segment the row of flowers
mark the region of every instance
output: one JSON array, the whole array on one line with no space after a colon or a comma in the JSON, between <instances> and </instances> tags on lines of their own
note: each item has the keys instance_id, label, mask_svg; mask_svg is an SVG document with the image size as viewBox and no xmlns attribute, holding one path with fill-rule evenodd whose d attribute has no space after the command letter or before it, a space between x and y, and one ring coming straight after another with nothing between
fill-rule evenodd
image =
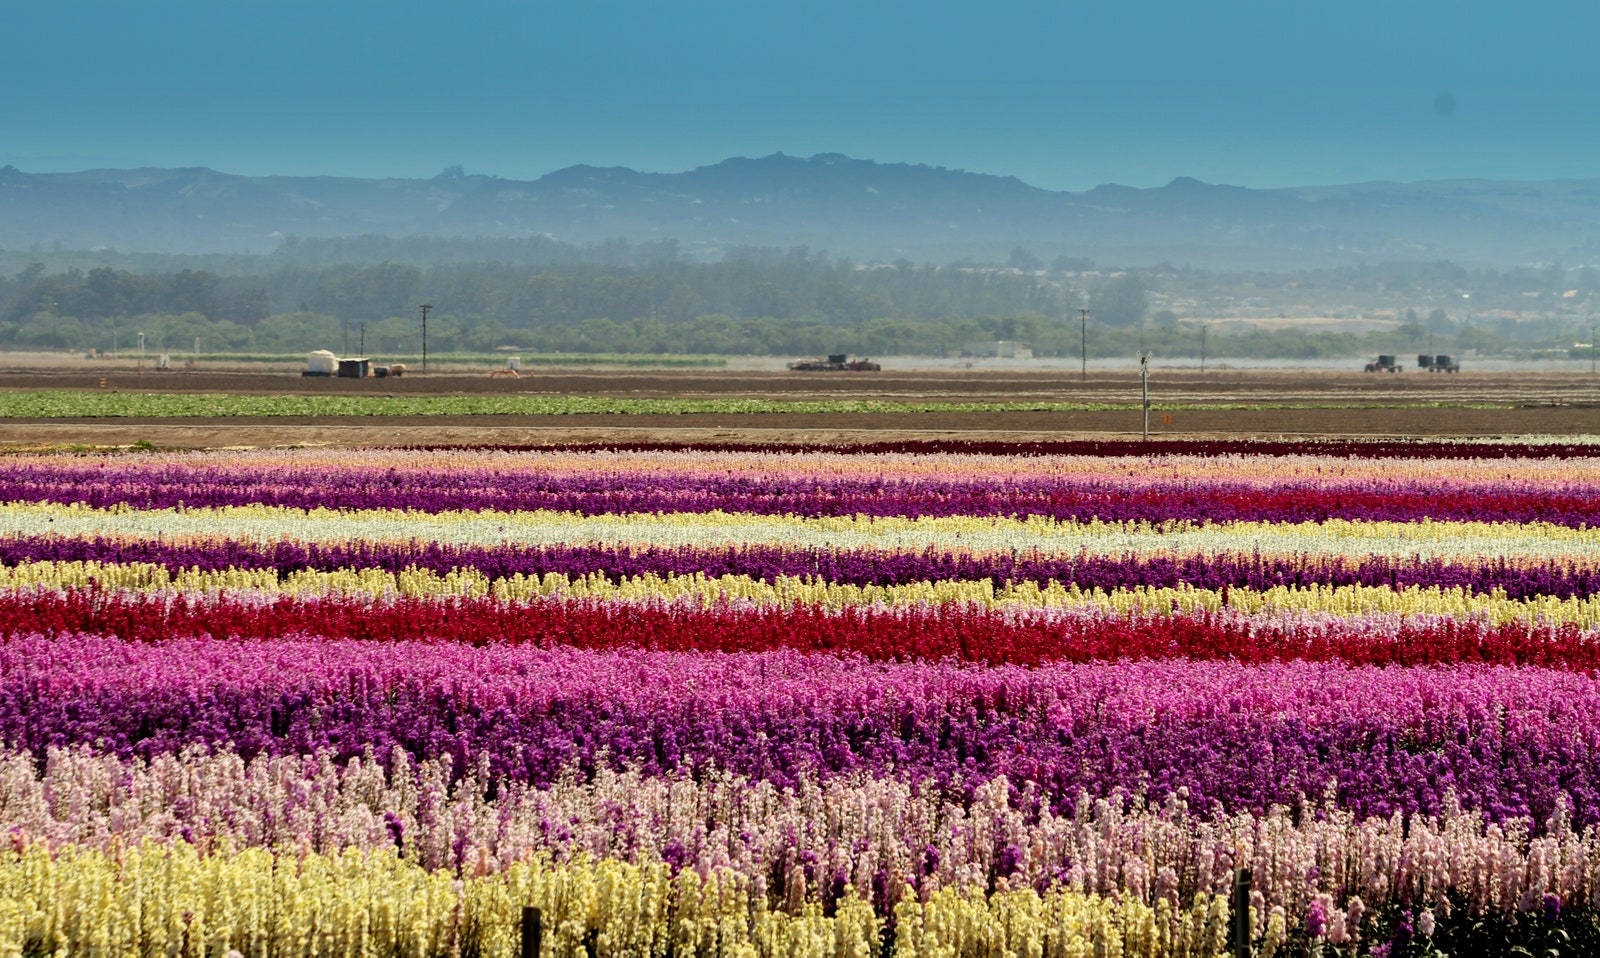
<instances>
[{"instance_id":1,"label":"row of flowers","mask_svg":"<svg viewBox=\"0 0 1600 958\"><path fill-rule=\"evenodd\" d=\"M1075 610L1132 616L1194 615L1228 610L1252 616L1296 615L1446 617L1489 625L1575 626L1586 632L1600 627L1600 595L1577 599L1535 595L1515 600L1500 592L1483 595L1464 588L1359 586L1277 586L1262 590L1241 588L1145 587L1106 590L1052 582L1044 586L1029 582L997 586L991 580L965 581L937 580L887 586L861 586L782 576L772 581L733 575L638 576L615 580L601 573L572 577L554 573L493 579L472 568L441 574L415 569L393 573L373 568L281 573L272 568L172 572L151 563L45 562L0 567L0 589L89 589L191 593L239 592L380 597L487 597L519 603L543 598L639 603L682 602L708 608L735 605L823 608L961 606L1017 612L1040 609Z\"/></svg>"},{"instance_id":2,"label":"row of flowers","mask_svg":"<svg viewBox=\"0 0 1600 958\"><path fill-rule=\"evenodd\" d=\"M766 904L743 873L719 870L706 877L661 863L635 865L614 860L516 864L499 874L466 878L421 868L389 853L291 856L256 848L202 855L181 844L144 844L113 852L68 848L0 857L0 950L12 954L320 955L517 955L521 907L538 907L543 919L543 955L585 954L763 956L955 955L1000 952L1040 958L1066 958L1106 949L1129 958L1180 958L1216 955L1226 934L1226 903L1202 896L1175 906L1164 899L1156 906L1074 893L953 889L900 900L891 930L863 891L845 888L827 910L816 903L793 912ZM1270 954L1286 935L1281 913L1263 921L1262 944Z\"/></svg>"},{"instance_id":3,"label":"row of flowers","mask_svg":"<svg viewBox=\"0 0 1600 958\"><path fill-rule=\"evenodd\" d=\"M455 545L432 542L256 542L227 539L126 539L0 536L0 566L44 562L136 563L162 567L170 572L269 569L288 576L303 570L375 569L392 572L420 570L442 575L470 568L490 578L603 575L612 580L693 575L740 576L758 580L811 579L846 585L896 585L939 580L1048 584L1106 590L1148 587L1239 588L1261 591L1277 587L1343 586L1440 587L1518 599L1535 596L1588 597L1600 594L1600 554L1565 558L1475 559L1251 553L1143 553L1058 555L1034 553L792 549L779 545L710 546L598 545Z\"/></svg>"},{"instance_id":4,"label":"row of flowers","mask_svg":"<svg viewBox=\"0 0 1600 958\"><path fill-rule=\"evenodd\" d=\"M741 601L706 605L694 597L643 601L546 598L522 601L479 595L365 595L233 590L217 593L38 587L0 591L0 636L92 634L145 642L191 639L267 641L287 636L391 643L532 644L544 647L719 652L796 651L846 653L877 660L941 659L1011 664L1181 658L1240 662L1338 661L1356 665L1447 665L1474 663L1600 672L1600 635L1571 624L1517 622L1495 625L1482 620L1430 615L1249 614L1235 608L1191 613L1119 613L1097 608L992 608L970 605L760 605Z\"/></svg>"},{"instance_id":5,"label":"row of flowers","mask_svg":"<svg viewBox=\"0 0 1600 958\"><path fill-rule=\"evenodd\" d=\"M388 509L407 511L551 511L583 514L740 511L759 515L927 517L1045 516L1061 521L1321 521L1332 518L1371 521L1441 520L1487 522L1541 521L1571 527L1593 526L1600 517L1600 486L1591 480L1519 481L1501 476L1489 482L1382 475L1361 478L1321 477L1294 480L1271 474L1248 480L1209 475L1202 462L1190 462L1173 477L1154 477L1134 468L1120 476L1053 474L1029 477L965 476L958 472L918 477L729 474L718 470L678 475L674 471L488 474L466 482L459 475L392 470L315 470L310 484L305 469L288 468L271 472L124 468L113 472L22 464L0 467L0 501L83 503L99 508L122 505L151 509L259 504L291 508Z\"/></svg>"},{"instance_id":6,"label":"row of flowers","mask_svg":"<svg viewBox=\"0 0 1600 958\"><path fill-rule=\"evenodd\" d=\"M156 756L146 764L75 749L51 750L41 771L29 756L0 756L0 784L7 790L0 825L13 852L71 847L112 852L145 842L188 844L204 855L254 846L299 855L389 851L426 869L482 876L536 859L660 862L704 876L731 869L752 879L752 894L797 912L809 903L833 904L843 886L875 891L881 911L892 910L907 892L918 897L945 888L1060 888L1154 905L1228 893L1236 866L1252 867L1258 906L1280 910L1297 926L1324 894L1339 902L1492 912L1534 908L1551 895L1570 908L1600 903L1600 829L1575 829L1564 806L1533 835L1521 819L1497 824L1450 804L1440 814L1360 818L1332 804L1269 808L1261 814L1196 811L1175 794L1156 807L1127 796L1079 800L1071 816L1038 807L1031 787L1017 793L1003 777L981 784L966 802L935 788L882 777L855 776L803 781L792 788L714 770L693 777L601 769L589 778L566 777L541 788L496 782L477 768L458 778L447 759L412 764L402 752L387 769L367 759L336 762L331 755L242 758L234 751Z\"/></svg>"},{"instance_id":7,"label":"row of flowers","mask_svg":"<svg viewBox=\"0 0 1600 958\"><path fill-rule=\"evenodd\" d=\"M147 757L196 747L282 755L330 751L341 760L367 754L386 761L399 749L418 761L450 757L459 773L482 761L495 779L543 784L605 766L661 774L717 768L790 787L819 776L866 774L930 783L964 795L998 775L1035 786L1043 801L1064 812L1083 795L1141 792L1155 802L1182 793L1201 807L1256 811L1325 797L1361 816L1441 812L1454 800L1495 820L1546 820L1565 802L1580 826L1600 820L1600 677L1533 668L1353 668L1342 663L1243 664L1183 661L980 667L944 662L876 663L853 657L786 652L720 654L391 643L376 657L369 642L296 639L251 643L172 640L158 645L82 636L8 639L0 653L0 740L41 760L52 747L84 742L120 757Z\"/></svg>"},{"instance_id":8,"label":"row of flowers","mask_svg":"<svg viewBox=\"0 0 1600 958\"><path fill-rule=\"evenodd\" d=\"M143 510L117 506L103 510L80 505L0 503L0 537L111 538L128 541L157 538L204 542L223 539L245 542L392 543L496 547L508 544L562 546L605 544L691 548L777 546L794 551L869 551L1123 555L1128 553L1178 555L1258 552L1267 555L1376 555L1443 559L1455 562L1567 560L1588 568L1600 550L1600 527L1579 529L1545 523L1363 522L1332 520L1316 523L1060 522L1047 518L904 518L767 516L743 513L688 513L584 515L554 512L452 512L432 514L386 510L306 510L261 506Z\"/></svg>"},{"instance_id":9,"label":"row of flowers","mask_svg":"<svg viewBox=\"0 0 1600 958\"><path fill-rule=\"evenodd\" d=\"M1170 456L1239 457L1257 459L1303 456L1323 456L1355 460L1460 461L1589 458L1600 453L1600 440L1591 435L1527 434L1510 439L1495 437L1434 437L1418 439L1328 437L1313 439L1252 438L1160 439L991 440L967 438L828 442L761 442L701 440L634 440L458 446L414 446L406 452L504 452L520 454L552 452L688 452L697 454L766 453L797 455L841 454L873 459L904 455L924 457L959 455L1024 457L1077 456L1100 458Z\"/></svg>"},{"instance_id":10,"label":"row of flowers","mask_svg":"<svg viewBox=\"0 0 1600 958\"><path fill-rule=\"evenodd\" d=\"M1477 485L1505 483L1562 489L1565 485L1593 483L1593 461L1600 458L1600 444L1585 446L1581 455L1496 458L1406 456L1402 458L1357 455L1368 447L1329 445L1320 452L1273 455L1204 455L1151 443L1127 448L1116 454L1044 453L1025 451L974 453L969 451L865 454L860 446L798 451L792 447L716 447L697 444L650 450L621 446L576 445L514 452L479 448L407 449L306 448L179 452L124 453L116 456L41 455L7 463L0 475L103 484L131 476L152 484L187 484L209 476L231 486L294 486L296 475L329 476L334 484L392 485L395 477L418 478L442 489L483 490L573 476L700 476L770 480L775 478L876 479L911 485L958 477L999 481L1084 479L1132 484L1197 477L1257 485L1396 480ZM1472 445L1451 447L1473 451L1499 447Z\"/></svg>"}]
</instances>

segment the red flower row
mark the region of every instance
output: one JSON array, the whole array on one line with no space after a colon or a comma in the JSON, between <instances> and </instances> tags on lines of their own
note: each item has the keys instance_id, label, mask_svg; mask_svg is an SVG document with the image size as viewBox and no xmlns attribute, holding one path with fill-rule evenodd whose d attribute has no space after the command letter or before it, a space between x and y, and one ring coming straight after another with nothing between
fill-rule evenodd
<instances>
[{"instance_id":1,"label":"red flower row","mask_svg":"<svg viewBox=\"0 0 1600 958\"><path fill-rule=\"evenodd\" d=\"M912 608L724 607L705 609L682 605L565 601L509 602L484 598L403 598L375 601L361 598L284 596L272 599L62 590L0 593L0 635L92 633L151 643L187 637L258 641L294 635L358 640L533 644L591 649L636 648L670 651L750 652L783 649L857 654L880 660L945 659L1031 665L1055 661L1178 658L1256 663L1301 660L1393 665L1480 663L1535 666L1578 671L1600 670L1600 643L1577 626L1489 625L1471 620L1417 620L1396 625L1368 620L1286 621L1252 619L1231 612L1128 617L1060 611L1000 612L968 607Z\"/></svg>"}]
</instances>

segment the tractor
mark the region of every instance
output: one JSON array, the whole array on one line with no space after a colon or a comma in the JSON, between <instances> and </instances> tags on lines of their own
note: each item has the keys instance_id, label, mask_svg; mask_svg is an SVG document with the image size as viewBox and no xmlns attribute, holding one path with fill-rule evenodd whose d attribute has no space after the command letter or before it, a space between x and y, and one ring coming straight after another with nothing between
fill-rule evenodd
<instances>
[{"instance_id":1,"label":"tractor","mask_svg":"<svg viewBox=\"0 0 1600 958\"><path fill-rule=\"evenodd\" d=\"M850 359L847 354L831 354L824 359L802 360L789 363L787 368L794 371L836 371L875 372L881 370L881 365L866 358Z\"/></svg>"}]
</instances>

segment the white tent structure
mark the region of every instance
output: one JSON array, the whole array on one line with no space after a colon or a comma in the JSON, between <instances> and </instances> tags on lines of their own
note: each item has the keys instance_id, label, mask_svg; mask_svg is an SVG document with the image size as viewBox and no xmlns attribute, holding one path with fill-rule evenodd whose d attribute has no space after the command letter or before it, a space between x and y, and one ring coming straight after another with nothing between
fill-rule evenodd
<instances>
[{"instance_id":1,"label":"white tent structure","mask_svg":"<svg viewBox=\"0 0 1600 958\"><path fill-rule=\"evenodd\" d=\"M337 374L339 365L339 359L334 353L328 350L323 349L311 352L308 357L307 366L303 374L307 376L333 376Z\"/></svg>"}]
</instances>

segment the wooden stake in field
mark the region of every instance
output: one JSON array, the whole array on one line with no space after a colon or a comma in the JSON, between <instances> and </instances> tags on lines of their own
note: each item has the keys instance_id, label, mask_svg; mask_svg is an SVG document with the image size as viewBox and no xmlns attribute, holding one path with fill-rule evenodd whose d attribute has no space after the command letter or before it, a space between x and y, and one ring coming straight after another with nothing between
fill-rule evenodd
<instances>
[{"instance_id":1,"label":"wooden stake in field","mask_svg":"<svg viewBox=\"0 0 1600 958\"><path fill-rule=\"evenodd\" d=\"M1086 339L1086 325L1089 311L1085 308L1080 308L1080 338L1081 360L1081 381L1086 383L1087 379L1087 374L1086 363L1087 358Z\"/></svg>"},{"instance_id":2,"label":"wooden stake in field","mask_svg":"<svg viewBox=\"0 0 1600 958\"><path fill-rule=\"evenodd\" d=\"M421 320L422 358L422 368L425 373L427 370L427 318L429 311L433 308L431 303L420 304Z\"/></svg>"},{"instance_id":3,"label":"wooden stake in field","mask_svg":"<svg viewBox=\"0 0 1600 958\"><path fill-rule=\"evenodd\" d=\"M1142 355L1140 361L1140 368L1142 395L1143 423L1143 439L1147 441L1149 433L1149 415L1150 407L1148 385L1148 355Z\"/></svg>"},{"instance_id":4,"label":"wooden stake in field","mask_svg":"<svg viewBox=\"0 0 1600 958\"><path fill-rule=\"evenodd\" d=\"M542 947L542 916L539 909L529 906L522 908L519 949L520 958L538 958Z\"/></svg>"},{"instance_id":5,"label":"wooden stake in field","mask_svg":"<svg viewBox=\"0 0 1600 958\"><path fill-rule=\"evenodd\" d=\"M1252 869L1247 867L1235 869L1230 905L1229 941L1232 958L1251 958L1252 924L1250 918L1250 903L1253 880Z\"/></svg>"}]
</instances>

